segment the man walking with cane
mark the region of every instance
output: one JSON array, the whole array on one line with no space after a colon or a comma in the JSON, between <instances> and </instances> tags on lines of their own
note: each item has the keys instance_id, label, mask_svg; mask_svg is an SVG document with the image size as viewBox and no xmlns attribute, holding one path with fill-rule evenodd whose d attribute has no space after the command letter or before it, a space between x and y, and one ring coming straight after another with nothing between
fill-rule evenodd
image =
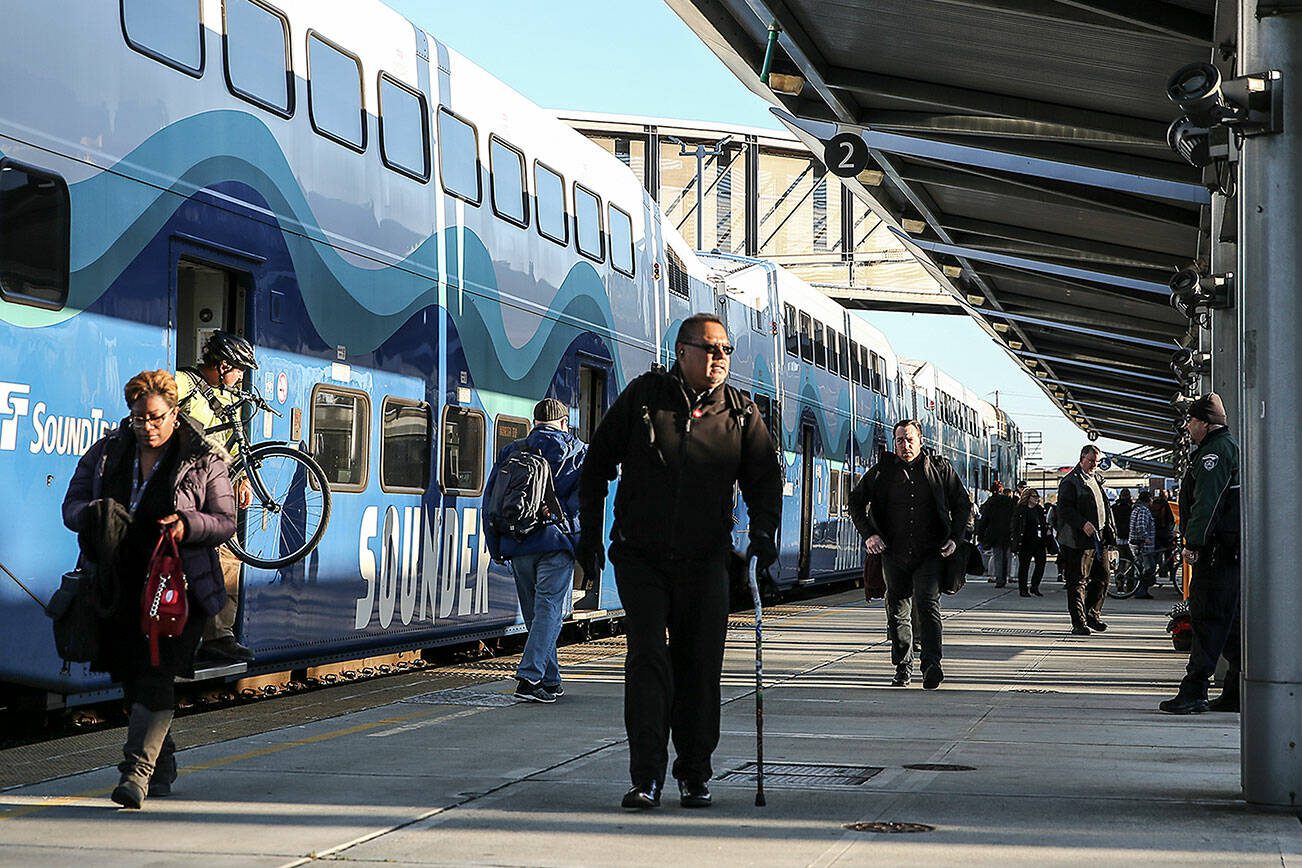
<instances>
[{"instance_id":1,"label":"man walking with cane","mask_svg":"<svg viewBox=\"0 0 1302 868\"><path fill-rule=\"evenodd\" d=\"M782 473L766 424L751 399L726 383L733 346L719 317L701 312L682 321L675 343L676 364L667 372L654 370L630 382L594 431L580 483L581 536L576 558L587 575L598 575L604 565L602 534L609 482L619 474L609 552L624 609L627 634L624 717L629 740L631 788L622 799L623 808L657 808L668 763L668 743L671 733L677 756L672 769L684 807L709 807L710 760L720 733L720 684L729 597L728 559L732 556L733 492L738 485L749 515L749 552L764 572L778 559L775 538L781 509Z\"/></svg>"}]
</instances>

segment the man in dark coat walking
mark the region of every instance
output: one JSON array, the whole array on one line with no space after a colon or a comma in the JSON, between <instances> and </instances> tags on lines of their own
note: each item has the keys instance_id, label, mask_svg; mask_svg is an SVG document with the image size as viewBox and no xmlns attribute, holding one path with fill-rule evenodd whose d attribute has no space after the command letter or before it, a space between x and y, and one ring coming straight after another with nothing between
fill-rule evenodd
<instances>
[{"instance_id":1,"label":"man in dark coat walking","mask_svg":"<svg viewBox=\"0 0 1302 868\"><path fill-rule=\"evenodd\" d=\"M749 518L749 551L764 572L777 560L776 534L781 511L782 472L764 419L750 398L726 383L732 346L722 321L702 312L683 320L675 340L676 365L668 372L654 370L637 378L619 395L594 432L580 482L581 537L576 559L587 575L598 575L604 564L602 535L609 482L619 474L609 552L625 614L627 638L624 717L629 740L631 787L621 805L633 809L658 807L667 764L670 733L677 755L672 769L684 808L710 805L711 757L720 735L720 681L727 621L735 487L739 487Z\"/></svg>"},{"instance_id":2,"label":"man in dark coat walking","mask_svg":"<svg viewBox=\"0 0 1302 868\"><path fill-rule=\"evenodd\" d=\"M995 481L990 488L991 495L982 506L976 526L979 543L992 553L991 562L996 588L1004 588L1007 583L1012 543L1012 517L1017 503L1006 492L1002 483Z\"/></svg>"},{"instance_id":3,"label":"man in dark coat walking","mask_svg":"<svg viewBox=\"0 0 1302 868\"><path fill-rule=\"evenodd\" d=\"M923 688L934 689L942 683L942 630L939 601L943 559L953 556L967 529L973 503L951 465L941 457L923 453L920 423L911 419L897 423L894 429L894 453L888 453L862 476L849 496L851 516L870 554L881 554L886 590L887 623L895 673L892 685L905 687L912 679L913 642L912 609L916 606L920 616Z\"/></svg>"},{"instance_id":4,"label":"man in dark coat walking","mask_svg":"<svg viewBox=\"0 0 1302 868\"><path fill-rule=\"evenodd\" d=\"M1059 483L1056 515L1058 543L1060 547L1073 635L1090 635L1091 631L1104 632L1108 627L1101 619L1101 610L1105 599L1108 577L1103 546L1115 543L1115 536L1111 523L1111 512L1103 489L1104 477L1096 471L1100 450L1091 443L1081 449L1079 463ZM1087 567L1084 559L1088 552L1091 556Z\"/></svg>"}]
</instances>

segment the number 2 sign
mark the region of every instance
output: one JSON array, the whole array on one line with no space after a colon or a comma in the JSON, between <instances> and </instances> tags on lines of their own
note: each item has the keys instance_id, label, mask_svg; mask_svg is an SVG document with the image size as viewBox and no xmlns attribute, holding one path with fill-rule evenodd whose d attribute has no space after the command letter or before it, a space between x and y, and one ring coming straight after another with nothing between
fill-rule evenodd
<instances>
[{"instance_id":1,"label":"number 2 sign","mask_svg":"<svg viewBox=\"0 0 1302 868\"><path fill-rule=\"evenodd\" d=\"M862 136L856 133L839 133L827 141L825 145L823 159L828 170L837 176L847 178L856 176L867 167L870 157L867 145Z\"/></svg>"}]
</instances>

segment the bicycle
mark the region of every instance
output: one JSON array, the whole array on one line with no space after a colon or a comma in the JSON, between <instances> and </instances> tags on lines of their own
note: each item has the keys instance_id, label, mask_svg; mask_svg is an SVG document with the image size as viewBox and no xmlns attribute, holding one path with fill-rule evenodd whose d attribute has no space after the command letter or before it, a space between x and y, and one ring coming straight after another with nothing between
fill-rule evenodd
<instances>
[{"instance_id":1,"label":"bicycle","mask_svg":"<svg viewBox=\"0 0 1302 868\"><path fill-rule=\"evenodd\" d=\"M319 464L307 453L286 441L267 441L251 444L245 432L244 408L248 407L282 416L256 392L236 389L237 401L216 411L221 423L209 430L209 434L230 430L236 450L230 476L236 493L247 482L252 494L251 504L239 511L239 528L228 544L240 561L258 568L277 569L300 561L319 544L329 522L331 502L327 478Z\"/></svg>"},{"instance_id":2,"label":"bicycle","mask_svg":"<svg viewBox=\"0 0 1302 868\"><path fill-rule=\"evenodd\" d=\"M1133 551L1128 544L1118 546L1118 555L1117 562L1111 572L1107 593L1110 598L1123 599L1131 597L1138 591L1140 575L1138 566L1135 561Z\"/></svg>"}]
</instances>

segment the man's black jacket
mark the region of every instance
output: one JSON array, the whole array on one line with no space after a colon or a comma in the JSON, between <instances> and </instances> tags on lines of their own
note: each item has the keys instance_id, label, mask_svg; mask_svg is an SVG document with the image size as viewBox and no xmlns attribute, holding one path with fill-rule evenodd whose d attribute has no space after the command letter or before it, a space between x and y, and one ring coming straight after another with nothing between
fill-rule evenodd
<instances>
[{"instance_id":1,"label":"man's black jacket","mask_svg":"<svg viewBox=\"0 0 1302 868\"><path fill-rule=\"evenodd\" d=\"M992 494L982 506L976 528L977 535L982 545L988 547L1009 547L1012 543L1012 519L1016 503L1010 495L1002 493Z\"/></svg>"},{"instance_id":2,"label":"man's black jacket","mask_svg":"<svg viewBox=\"0 0 1302 868\"><path fill-rule=\"evenodd\" d=\"M1105 496L1103 516L1099 516L1098 505L1086 481L1086 475L1079 464L1060 481L1055 515L1057 538L1060 546L1075 549L1085 549L1093 546L1094 539L1085 535L1083 528L1088 521L1103 535L1103 542L1110 545L1115 539L1109 507ZM1104 477L1095 470L1093 477L1102 491Z\"/></svg>"},{"instance_id":3,"label":"man's black jacket","mask_svg":"<svg viewBox=\"0 0 1302 868\"><path fill-rule=\"evenodd\" d=\"M734 486L739 484L749 517L750 541L775 542L782 502L782 472L766 424L752 401L727 383L711 391L694 405L676 371L652 371L637 378L619 395L594 432L579 484L580 515L584 538L579 549L595 547L592 534L600 534L604 524L604 505L610 482L620 472L610 536L613 552L623 549L657 557L699 558L730 550L733 525Z\"/></svg>"},{"instance_id":4,"label":"man's black jacket","mask_svg":"<svg viewBox=\"0 0 1302 868\"><path fill-rule=\"evenodd\" d=\"M971 499L957 474L946 459L924 453L922 457L924 475L931 489L938 513L943 537L957 544L961 543L968 526L972 505ZM874 535L881 535L889 547L897 545L898 541L886 539L884 530L888 525L884 512L886 506L884 472L900 465L901 459L893 453L886 453L881 460L863 475L850 493L849 502L851 518L862 537L866 539Z\"/></svg>"}]
</instances>

